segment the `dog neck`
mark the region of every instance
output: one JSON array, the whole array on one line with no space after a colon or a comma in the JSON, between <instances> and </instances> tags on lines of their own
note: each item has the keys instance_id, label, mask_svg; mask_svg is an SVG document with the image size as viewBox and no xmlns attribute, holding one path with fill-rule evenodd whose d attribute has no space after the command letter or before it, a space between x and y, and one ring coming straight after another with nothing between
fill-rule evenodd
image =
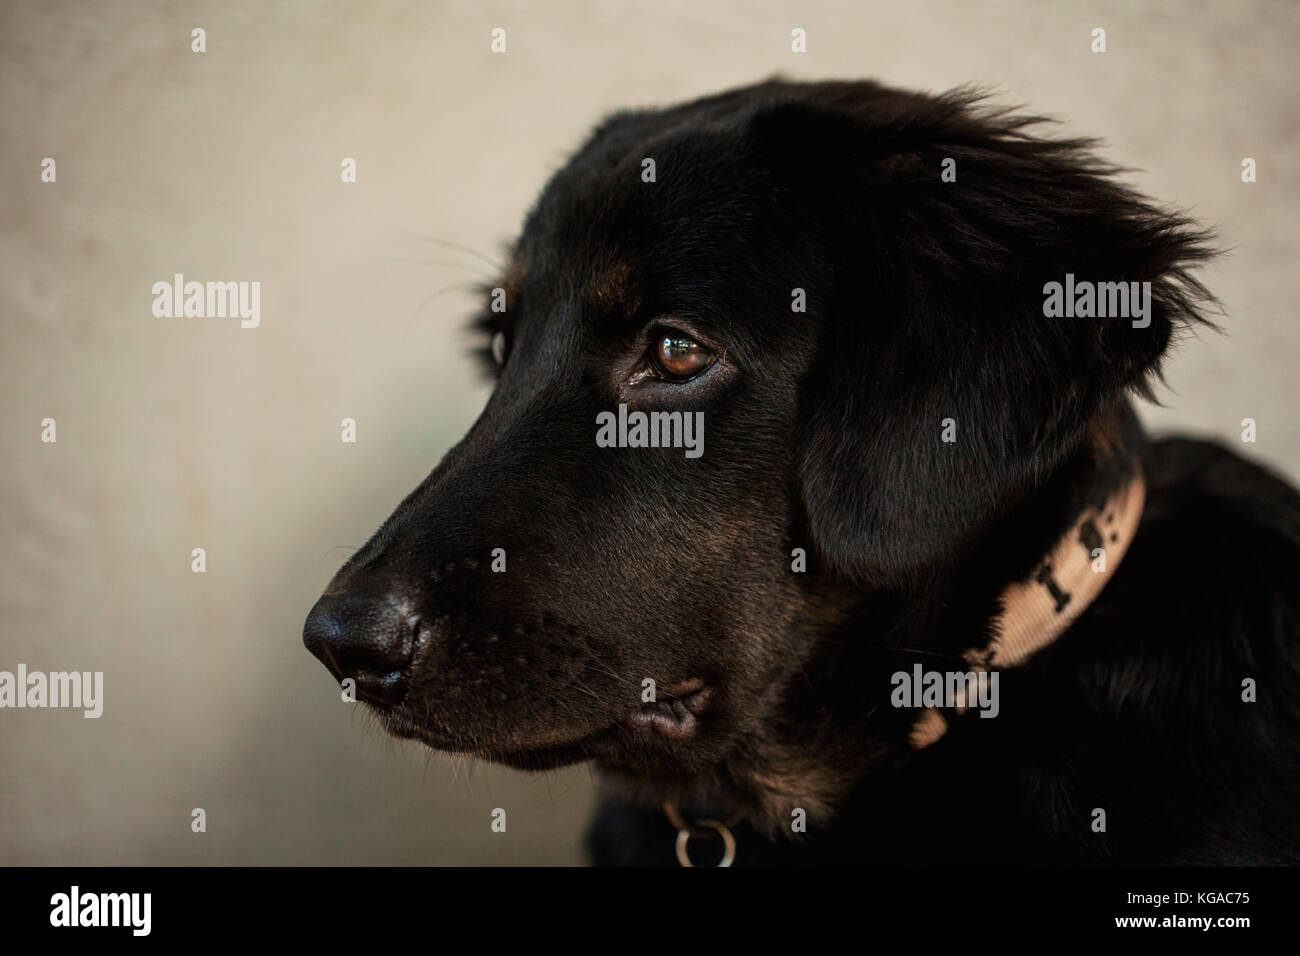
<instances>
[{"instance_id":1,"label":"dog neck","mask_svg":"<svg viewBox=\"0 0 1300 956\"><path fill-rule=\"evenodd\" d=\"M982 538L981 548L967 553L942 572L923 576L914 589L864 594L836 631L803 666L786 702L783 729L755 751L764 755L747 769L749 821L772 832L788 823L790 805L808 808L809 815L830 813L870 775L891 773L938 741L963 708L923 711L890 707L888 689L897 671L942 660L941 668L972 671L1019 667L1060 639L1095 600L1117 570L1136 533L1147 491L1141 470L1146 438L1130 403L1122 400L1100 411L1077 449L1049 478L1024 494ZM880 688L873 705L863 706L863 687ZM861 681L845 683L845 673L861 674Z\"/></svg>"}]
</instances>

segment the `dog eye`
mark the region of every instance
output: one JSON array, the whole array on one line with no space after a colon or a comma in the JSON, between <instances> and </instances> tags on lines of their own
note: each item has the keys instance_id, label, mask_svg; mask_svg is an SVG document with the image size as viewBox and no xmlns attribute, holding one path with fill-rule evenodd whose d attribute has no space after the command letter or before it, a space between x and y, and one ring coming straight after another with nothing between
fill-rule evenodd
<instances>
[{"instance_id":1,"label":"dog eye","mask_svg":"<svg viewBox=\"0 0 1300 956\"><path fill-rule=\"evenodd\" d=\"M503 366L505 361L507 349L507 339L504 331L498 331L491 337L490 348L491 356L498 367Z\"/></svg>"},{"instance_id":2,"label":"dog eye","mask_svg":"<svg viewBox=\"0 0 1300 956\"><path fill-rule=\"evenodd\" d=\"M656 340L651 359L654 369L659 376L670 381L684 382L693 378L709 367L715 359L714 352L692 339L679 333L665 333Z\"/></svg>"}]
</instances>

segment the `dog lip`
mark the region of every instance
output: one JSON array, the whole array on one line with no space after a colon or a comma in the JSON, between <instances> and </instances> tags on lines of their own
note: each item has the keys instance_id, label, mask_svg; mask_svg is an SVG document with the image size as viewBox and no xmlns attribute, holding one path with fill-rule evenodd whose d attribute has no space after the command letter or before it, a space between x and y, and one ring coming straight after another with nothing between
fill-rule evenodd
<instances>
[{"instance_id":1,"label":"dog lip","mask_svg":"<svg viewBox=\"0 0 1300 956\"><path fill-rule=\"evenodd\" d=\"M548 770L589 759L588 746L597 743L617 728L617 723L603 726L584 734L564 735L544 735L528 740L513 740L490 744L469 741L457 734L435 729L415 719L402 708L383 709L385 730L398 738L415 740L432 749L446 753L490 760L524 770Z\"/></svg>"},{"instance_id":2,"label":"dog lip","mask_svg":"<svg viewBox=\"0 0 1300 956\"><path fill-rule=\"evenodd\" d=\"M669 699L685 699L697 695L708 687L707 682L698 677L685 680L669 686L662 690L662 697Z\"/></svg>"},{"instance_id":3,"label":"dog lip","mask_svg":"<svg viewBox=\"0 0 1300 956\"><path fill-rule=\"evenodd\" d=\"M694 735L699 729L700 719L707 711L714 695L714 687L699 677L666 686L653 702L643 704L627 718L627 723L634 727L641 727L652 730L672 739L685 739Z\"/></svg>"}]
</instances>

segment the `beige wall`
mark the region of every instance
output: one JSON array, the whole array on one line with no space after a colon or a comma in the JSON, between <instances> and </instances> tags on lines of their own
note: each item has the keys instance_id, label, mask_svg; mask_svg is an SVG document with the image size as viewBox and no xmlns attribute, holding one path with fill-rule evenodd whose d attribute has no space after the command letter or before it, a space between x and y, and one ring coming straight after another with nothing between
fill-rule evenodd
<instances>
[{"instance_id":1,"label":"beige wall","mask_svg":"<svg viewBox=\"0 0 1300 956\"><path fill-rule=\"evenodd\" d=\"M360 711L341 704L325 671L299 644L303 617L329 576L471 423L487 394L462 356L470 284L488 276L479 257L424 241L442 239L495 255L550 172L605 110L675 100L768 76L863 78L934 90L974 80L1067 121L1069 131L1103 136L1139 186L1220 226L1236 252L1204 273L1227 306L1226 335L1205 334L1183 347L1151 423L1237 438L1242 417L1257 418L1260 442L1247 451L1294 476L1300 474L1300 432L1295 397L1300 102L1295 95L1298 9L1294 3L716 3L676 0L647 3L5 3L0 4L0 530L0 667L105 672L105 715L94 721L68 711L0 711L0 863L425 863L580 862L578 835L593 795L586 768L540 777L451 761L387 739ZM261 327L244 331L235 320L153 318L151 285L174 275L262 282ZM507 28L508 54L489 54L488 31ZM1240 183L1241 157L1258 159L1259 183ZM339 183L339 161L358 159L359 183ZM1107 28L1109 52L1089 52L1091 27ZM508 808L508 835L491 834L488 814ZM339 420L357 419L359 443L340 443ZM794 26L808 30L808 54L789 52ZM207 809L208 833L190 833L191 808ZM207 29L207 54L188 52L194 26ZM207 549L207 574L190 573L190 550ZM57 184L39 182L44 156L57 159ZM57 419L57 444L40 442L40 421Z\"/></svg>"}]
</instances>

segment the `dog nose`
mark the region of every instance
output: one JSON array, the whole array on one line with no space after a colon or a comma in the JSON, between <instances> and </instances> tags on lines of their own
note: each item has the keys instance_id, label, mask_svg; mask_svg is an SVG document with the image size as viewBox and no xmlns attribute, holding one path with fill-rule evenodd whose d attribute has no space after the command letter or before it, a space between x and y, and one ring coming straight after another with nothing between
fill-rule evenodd
<instances>
[{"instance_id":1,"label":"dog nose","mask_svg":"<svg viewBox=\"0 0 1300 956\"><path fill-rule=\"evenodd\" d=\"M410 620L392 601L346 596L327 595L320 598L309 613L303 631L303 643L341 681L347 677L355 680L358 694L373 702L390 705L399 704L405 692L404 670L411 658L417 622Z\"/></svg>"}]
</instances>

